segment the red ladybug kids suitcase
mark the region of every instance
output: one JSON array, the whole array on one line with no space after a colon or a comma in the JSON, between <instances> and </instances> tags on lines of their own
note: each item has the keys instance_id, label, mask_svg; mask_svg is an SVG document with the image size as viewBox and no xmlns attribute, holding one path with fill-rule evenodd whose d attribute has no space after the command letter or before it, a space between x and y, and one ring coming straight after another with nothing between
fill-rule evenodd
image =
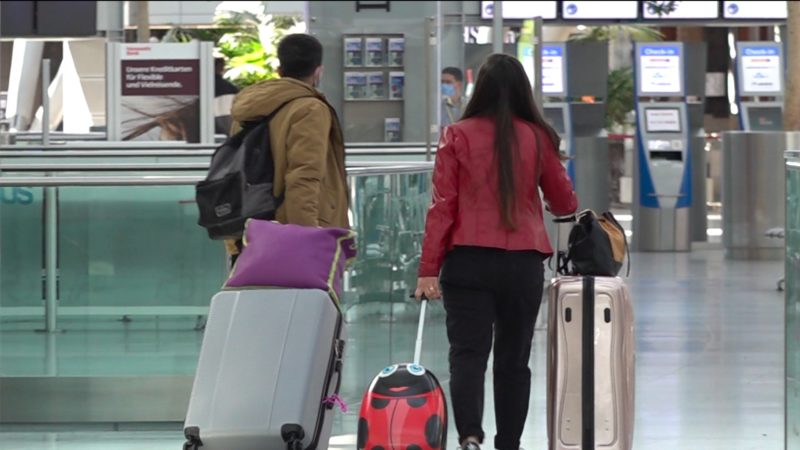
<instances>
[{"instance_id":1,"label":"red ladybug kids suitcase","mask_svg":"<svg viewBox=\"0 0 800 450\"><path fill-rule=\"evenodd\" d=\"M377 375L364 395L359 418L357 444L358 450L391 450L395 449L420 450L434 450L445 449L447 429L447 407L444 393L436 377L419 364L427 300L422 300L414 359L413 363L397 364L385 368Z\"/></svg>"}]
</instances>

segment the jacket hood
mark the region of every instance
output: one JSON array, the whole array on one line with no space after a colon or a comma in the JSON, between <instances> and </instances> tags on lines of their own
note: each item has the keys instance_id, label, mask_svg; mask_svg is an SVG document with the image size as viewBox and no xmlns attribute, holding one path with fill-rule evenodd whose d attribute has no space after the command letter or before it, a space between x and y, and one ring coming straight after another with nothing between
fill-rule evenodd
<instances>
[{"instance_id":1,"label":"jacket hood","mask_svg":"<svg viewBox=\"0 0 800 450\"><path fill-rule=\"evenodd\" d=\"M313 87L301 81L289 78L282 78L263 82L247 87L238 94L234 100L231 112L232 119L237 122L244 122L249 121L270 115L281 106L290 101L304 97L314 97L325 101L324 96Z\"/></svg>"}]
</instances>

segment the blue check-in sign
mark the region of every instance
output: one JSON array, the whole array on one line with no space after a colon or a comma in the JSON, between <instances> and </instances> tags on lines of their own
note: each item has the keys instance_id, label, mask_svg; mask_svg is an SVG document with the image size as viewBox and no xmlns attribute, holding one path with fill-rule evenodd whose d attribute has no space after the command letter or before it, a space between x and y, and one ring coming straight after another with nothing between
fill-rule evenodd
<instances>
[{"instance_id":1,"label":"blue check-in sign","mask_svg":"<svg viewBox=\"0 0 800 450\"><path fill-rule=\"evenodd\" d=\"M640 56L680 56L680 48L676 46L649 46L645 45L640 47Z\"/></svg>"},{"instance_id":2,"label":"blue check-in sign","mask_svg":"<svg viewBox=\"0 0 800 450\"><path fill-rule=\"evenodd\" d=\"M545 57L563 56L563 48L560 46L544 46L542 49L542 56Z\"/></svg>"},{"instance_id":3,"label":"blue check-in sign","mask_svg":"<svg viewBox=\"0 0 800 450\"><path fill-rule=\"evenodd\" d=\"M779 56L780 52L778 47L772 46L749 46L743 48L742 51L743 56Z\"/></svg>"}]
</instances>

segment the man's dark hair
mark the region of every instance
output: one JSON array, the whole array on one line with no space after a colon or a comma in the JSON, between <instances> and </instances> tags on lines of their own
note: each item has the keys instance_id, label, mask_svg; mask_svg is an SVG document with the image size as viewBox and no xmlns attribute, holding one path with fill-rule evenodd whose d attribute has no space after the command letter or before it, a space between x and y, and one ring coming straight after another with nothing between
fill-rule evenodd
<instances>
[{"instance_id":1,"label":"man's dark hair","mask_svg":"<svg viewBox=\"0 0 800 450\"><path fill-rule=\"evenodd\" d=\"M315 70L322 64L322 59L323 49L321 43L313 36L305 34L293 34L284 37L279 44L278 49L278 56L281 72L283 77L299 79L303 79L313 75Z\"/></svg>"},{"instance_id":2,"label":"man's dark hair","mask_svg":"<svg viewBox=\"0 0 800 450\"><path fill-rule=\"evenodd\" d=\"M463 74L462 70L456 67L447 67L442 70L442 74L447 74L452 76L459 82L463 82L464 77Z\"/></svg>"}]
</instances>

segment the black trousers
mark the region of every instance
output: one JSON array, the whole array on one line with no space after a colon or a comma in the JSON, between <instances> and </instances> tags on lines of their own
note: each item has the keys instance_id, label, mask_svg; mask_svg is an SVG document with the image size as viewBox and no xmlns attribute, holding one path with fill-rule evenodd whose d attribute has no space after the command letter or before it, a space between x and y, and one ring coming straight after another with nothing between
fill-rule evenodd
<instances>
[{"instance_id":1,"label":"black trousers","mask_svg":"<svg viewBox=\"0 0 800 450\"><path fill-rule=\"evenodd\" d=\"M534 251L512 251L475 247L457 247L446 256L441 275L441 283L447 318L446 322L449 346L451 401L460 442L471 436L478 437L482 442L485 436L482 426L485 376L488 358L494 341L494 393L497 434L495 438L495 448L501 450L518 450L528 411L531 382L531 372L528 366L535 323L541 302L544 278L543 267L544 255Z\"/></svg>"}]
</instances>

